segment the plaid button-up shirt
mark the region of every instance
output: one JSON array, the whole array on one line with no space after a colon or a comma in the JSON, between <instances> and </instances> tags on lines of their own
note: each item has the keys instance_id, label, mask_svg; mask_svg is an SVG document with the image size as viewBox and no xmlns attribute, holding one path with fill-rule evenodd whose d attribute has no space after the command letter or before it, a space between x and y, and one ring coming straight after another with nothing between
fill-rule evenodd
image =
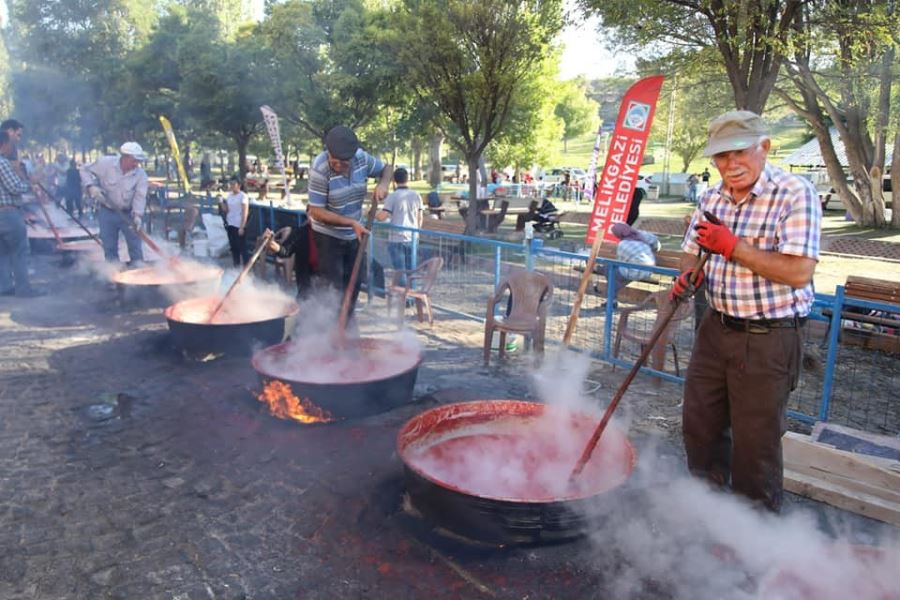
<instances>
[{"instance_id":1,"label":"plaid button-up shirt","mask_svg":"<svg viewBox=\"0 0 900 600\"><path fill-rule=\"evenodd\" d=\"M684 252L695 254L699 251L694 226L701 220L703 211L709 211L744 241L762 250L818 259L821 223L821 208L816 191L809 181L767 164L748 196L738 204L719 184L710 188L701 196L682 245ZM774 282L733 261L727 261L722 255L711 255L705 267L708 300L712 308L731 316L750 319L769 319L808 315L813 301L814 291L812 282L801 289Z\"/></svg>"},{"instance_id":2,"label":"plaid button-up shirt","mask_svg":"<svg viewBox=\"0 0 900 600\"><path fill-rule=\"evenodd\" d=\"M31 191L30 184L22 179L15 171L7 158L0 156L0 206L17 206L21 205L21 196Z\"/></svg>"}]
</instances>

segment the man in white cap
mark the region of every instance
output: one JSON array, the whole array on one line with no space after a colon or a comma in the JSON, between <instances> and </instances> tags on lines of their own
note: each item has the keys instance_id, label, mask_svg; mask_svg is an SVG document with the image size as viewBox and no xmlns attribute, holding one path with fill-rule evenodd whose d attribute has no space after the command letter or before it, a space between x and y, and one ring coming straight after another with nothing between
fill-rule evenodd
<instances>
[{"instance_id":1,"label":"man in white cap","mask_svg":"<svg viewBox=\"0 0 900 600\"><path fill-rule=\"evenodd\" d=\"M81 168L81 178L87 195L97 202L100 234L106 260L112 262L118 262L118 238L120 230L126 239L131 266L138 266L143 260L141 241L136 231L141 227L142 219L146 206L146 199L148 187L148 177L140 164L147 158L139 144L135 142L125 142L120 148L120 154L101 157L92 163Z\"/></svg>"},{"instance_id":2,"label":"man in white cap","mask_svg":"<svg viewBox=\"0 0 900 600\"><path fill-rule=\"evenodd\" d=\"M783 492L783 470L781 438L785 430L785 412L788 396L797 385L803 349L804 325L813 303L813 276L819 253L821 210L816 191L810 182L766 163L771 143L767 127L759 115L746 111L731 111L710 122L705 156L710 156L723 181L702 193L682 245L682 273L673 285L673 297L691 295L692 267L701 248L712 254L698 278L706 281L709 307L698 328L685 384L683 411L683 435L690 472L721 486L726 486L777 513L781 508Z\"/></svg>"}]
</instances>

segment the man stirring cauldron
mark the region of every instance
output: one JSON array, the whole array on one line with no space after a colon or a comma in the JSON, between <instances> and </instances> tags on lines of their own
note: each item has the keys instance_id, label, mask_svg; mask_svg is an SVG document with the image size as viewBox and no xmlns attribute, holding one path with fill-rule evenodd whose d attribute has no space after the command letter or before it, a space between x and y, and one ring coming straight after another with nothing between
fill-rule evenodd
<instances>
[{"instance_id":1,"label":"man stirring cauldron","mask_svg":"<svg viewBox=\"0 0 900 600\"><path fill-rule=\"evenodd\" d=\"M86 194L98 203L98 212L100 235L106 261L119 262L118 247L118 237L120 230L126 239L131 267L139 265L143 260L141 241L136 230L140 228L146 205L148 185L148 178L140 163L147 159L141 147L137 142L125 142L120 148L120 156L111 155L101 157L92 163L81 168L81 175Z\"/></svg>"},{"instance_id":2,"label":"man stirring cauldron","mask_svg":"<svg viewBox=\"0 0 900 600\"><path fill-rule=\"evenodd\" d=\"M776 512L781 509L783 490L782 436L785 431L786 400L798 382L803 346L803 328L813 301L812 280L819 253L821 210L814 187L807 181L766 163L770 145L767 128L760 116L749 111L731 111L711 121L704 156L710 156L723 181L702 193L682 245L682 271L673 288L673 294L684 297L694 292L690 280L700 247L712 253L699 278L706 281L709 307L699 326L686 379L683 410L683 435L690 471L719 485L726 486Z\"/></svg>"},{"instance_id":3,"label":"man stirring cauldron","mask_svg":"<svg viewBox=\"0 0 900 600\"><path fill-rule=\"evenodd\" d=\"M361 222L363 202L366 196L367 178L379 178L373 193L373 201L376 205L386 197L393 170L391 166L361 149L356 134L345 126L335 126L324 137L325 150L312 161L309 174L309 202L308 211L318 257L318 274L326 284L334 287L342 294L347 288L360 242L368 231ZM349 313L352 318L361 280L357 279L351 298Z\"/></svg>"}]
</instances>

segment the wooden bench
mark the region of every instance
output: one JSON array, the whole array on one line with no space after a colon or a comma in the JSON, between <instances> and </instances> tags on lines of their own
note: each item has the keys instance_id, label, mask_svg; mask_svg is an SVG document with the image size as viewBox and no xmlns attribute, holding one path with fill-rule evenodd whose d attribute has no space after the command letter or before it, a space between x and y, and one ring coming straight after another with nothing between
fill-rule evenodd
<instances>
[{"instance_id":1,"label":"wooden bench","mask_svg":"<svg viewBox=\"0 0 900 600\"><path fill-rule=\"evenodd\" d=\"M441 256L444 260L445 265L450 265L455 261L459 264L465 264L465 241L440 236L422 235L419 238L419 245L421 260L426 260L434 256ZM421 230L428 231L461 235L465 234L466 225L464 221L425 218Z\"/></svg>"},{"instance_id":2,"label":"wooden bench","mask_svg":"<svg viewBox=\"0 0 900 600\"><path fill-rule=\"evenodd\" d=\"M841 327L841 342L843 343L900 355L900 314L894 319L858 312L852 307L843 309L840 319L872 326L873 329L848 327ZM894 304L900 304L900 283L858 276L850 275L845 282L844 291L845 298L864 300ZM823 315L831 316L831 311L824 308ZM875 330L875 326L883 330Z\"/></svg>"},{"instance_id":3,"label":"wooden bench","mask_svg":"<svg viewBox=\"0 0 900 600\"><path fill-rule=\"evenodd\" d=\"M531 205L535 200L534 198L525 196L520 197L499 195L495 197L493 207L498 210L501 207L503 202L507 202L507 214L514 215L526 214L530 212Z\"/></svg>"}]
</instances>

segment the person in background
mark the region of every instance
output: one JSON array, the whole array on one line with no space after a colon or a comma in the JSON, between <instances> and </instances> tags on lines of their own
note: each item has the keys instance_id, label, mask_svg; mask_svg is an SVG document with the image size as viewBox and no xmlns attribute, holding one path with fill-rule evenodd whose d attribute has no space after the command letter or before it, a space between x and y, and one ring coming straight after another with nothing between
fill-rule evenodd
<instances>
[{"instance_id":1,"label":"person in background","mask_svg":"<svg viewBox=\"0 0 900 600\"><path fill-rule=\"evenodd\" d=\"M616 261L647 266L656 266L656 257L661 248L661 244L658 238L652 233L636 229L625 223L615 223L610 230L614 236L619 239L616 249ZM616 291L617 295L629 282L646 280L653 281L653 274L648 271L636 268L618 267L615 271ZM609 281L609 269L607 269L606 277ZM595 291L600 292L599 288L595 285Z\"/></svg>"},{"instance_id":2,"label":"person in background","mask_svg":"<svg viewBox=\"0 0 900 600\"><path fill-rule=\"evenodd\" d=\"M80 174L75 159L70 159L68 168L65 172L62 187L62 191L66 206L67 211L73 215L77 210L79 220L83 215L81 179Z\"/></svg>"},{"instance_id":3,"label":"person in background","mask_svg":"<svg viewBox=\"0 0 900 600\"><path fill-rule=\"evenodd\" d=\"M258 199L263 201L267 199L269 179L268 167L264 164L260 165L256 180L258 188Z\"/></svg>"},{"instance_id":4,"label":"person in background","mask_svg":"<svg viewBox=\"0 0 900 600\"><path fill-rule=\"evenodd\" d=\"M57 154L55 162L51 163L48 167L47 177L48 189L58 202L63 201L63 193L66 173L69 162L67 156L62 153Z\"/></svg>"},{"instance_id":5,"label":"person in background","mask_svg":"<svg viewBox=\"0 0 900 600\"><path fill-rule=\"evenodd\" d=\"M397 188L387 196L381 209L376 215L376 219L380 221L390 220L392 225L409 228L422 228L423 210L421 195L408 187L408 172L402 167L393 172L393 178ZM389 234L388 250L393 268L397 270L412 270L412 231L391 230ZM405 273L400 279L399 284L406 286L406 278Z\"/></svg>"},{"instance_id":6,"label":"person in background","mask_svg":"<svg viewBox=\"0 0 900 600\"><path fill-rule=\"evenodd\" d=\"M297 296L302 299L307 298L312 289L312 277L317 271L318 262L317 253L310 224L308 219L304 224L281 229L275 234L275 238L270 241L267 246L268 252L281 258L295 258L293 263L295 279L298 291ZM264 235L268 234L270 230L266 229Z\"/></svg>"},{"instance_id":7,"label":"person in background","mask_svg":"<svg viewBox=\"0 0 900 600\"><path fill-rule=\"evenodd\" d=\"M28 174L23 165L20 161L17 148L23 134L24 126L18 121L14 119L8 119L0 123L0 131L6 132L9 137L9 141L7 154L3 155L9 160L11 165L18 175L23 179L27 179Z\"/></svg>"},{"instance_id":8,"label":"person in background","mask_svg":"<svg viewBox=\"0 0 900 600\"><path fill-rule=\"evenodd\" d=\"M749 111L731 111L711 120L704 155L711 158L723 180L702 194L682 244L682 272L672 289L672 297L686 297L693 292L694 268L700 248L710 252L710 259L696 277L706 282L709 306L697 331L684 387L683 434L689 470L696 476L732 490L777 513L783 500L783 464L781 440L786 428L785 413L788 396L798 383L803 349L804 326L813 302L813 276L819 253L821 210L816 191L810 182L767 163L771 142L763 118Z\"/></svg>"},{"instance_id":9,"label":"person in background","mask_svg":"<svg viewBox=\"0 0 900 600\"><path fill-rule=\"evenodd\" d=\"M372 202L376 205L386 197L393 169L362 149L355 133L345 126L337 126L328 131L324 139L325 149L310 164L308 214L311 222L318 259L318 274L323 282L343 294L349 283L359 244L368 231L361 222L363 205L366 195L368 177L379 179L372 194ZM351 296L349 313L352 317L361 282L358 278Z\"/></svg>"},{"instance_id":10,"label":"person in background","mask_svg":"<svg viewBox=\"0 0 900 600\"><path fill-rule=\"evenodd\" d=\"M643 187L639 186L635 186L628 214L626 218L626 224L632 227L639 217L640 204L647 194L647 190Z\"/></svg>"},{"instance_id":11,"label":"person in background","mask_svg":"<svg viewBox=\"0 0 900 600\"><path fill-rule=\"evenodd\" d=\"M687 181L687 201L692 204L697 204L698 192L699 178L696 173L691 173Z\"/></svg>"},{"instance_id":12,"label":"person in background","mask_svg":"<svg viewBox=\"0 0 900 600\"><path fill-rule=\"evenodd\" d=\"M124 236L127 244L131 267L143 262L142 244L137 232L141 226L147 200L148 178L140 164L147 159L141 146L135 142L125 142L120 148L120 154L99 157L95 162L82 167L81 176L85 192L97 204L100 234L106 260L110 262L119 262L118 238L120 231Z\"/></svg>"},{"instance_id":13,"label":"person in background","mask_svg":"<svg viewBox=\"0 0 900 600\"><path fill-rule=\"evenodd\" d=\"M214 184L214 180L212 176L211 163L209 153L205 153L200 164L200 187L201 191L209 191Z\"/></svg>"},{"instance_id":14,"label":"person in background","mask_svg":"<svg viewBox=\"0 0 900 600\"><path fill-rule=\"evenodd\" d=\"M27 261L28 253L28 244L25 213L22 208L22 195L31 192L31 186L28 181L22 179L14 169L8 157L12 149L12 139L8 131L0 129L0 295L4 296L33 297L45 295L42 291L35 290L30 284ZM36 183L38 179L32 178L30 183Z\"/></svg>"},{"instance_id":15,"label":"person in background","mask_svg":"<svg viewBox=\"0 0 900 600\"><path fill-rule=\"evenodd\" d=\"M247 264L249 260L249 253L246 243L246 234L245 230L249 214L249 199L246 193L241 190L241 183L239 177L233 176L229 182L229 194L223 201L223 208L227 234L234 267Z\"/></svg>"}]
</instances>

